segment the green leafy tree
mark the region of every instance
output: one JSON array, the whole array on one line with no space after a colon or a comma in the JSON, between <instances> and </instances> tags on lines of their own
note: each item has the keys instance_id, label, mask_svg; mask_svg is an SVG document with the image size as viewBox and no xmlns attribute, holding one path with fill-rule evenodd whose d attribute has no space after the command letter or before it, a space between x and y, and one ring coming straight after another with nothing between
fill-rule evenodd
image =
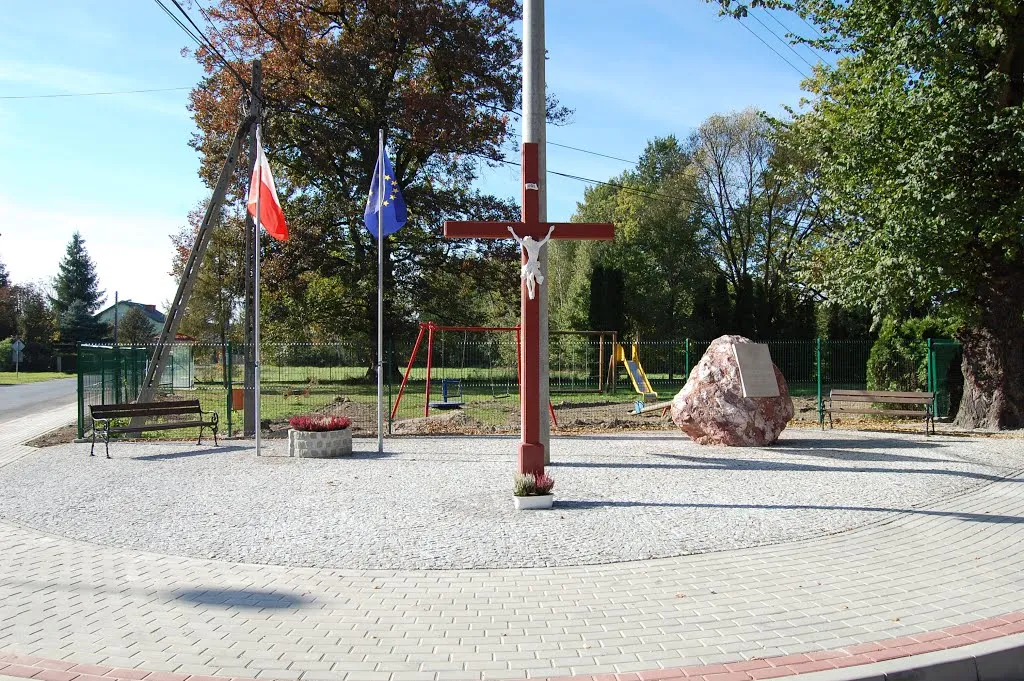
<instances>
[{"instance_id":1,"label":"green leafy tree","mask_svg":"<svg viewBox=\"0 0 1024 681\"><path fill-rule=\"evenodd\" d=\"M1024 150L1019 134L1024 127L1024 11L1020 3L996 1L937 3L926 0L799 0L766 4L792 8L815 24L822 35L814 44L840 55L834 67L819 67L805 85L812 99L792 120L791 131L804 156L816 159L816 181L825 209L836 218L834 227L820 237L821 248L810 272L813 284L840 304L868 304L877 318L939 303L947 314L963 320L957 335L963 344L964 395L955 422L962 427L1017 428L1024 426L1024 353L1020 353L1020 338L1024 337L1024 244L1021 230L1024 214ZM743 7L726 7L743 14Z\"/></svg>"},{"instance_id":2,"label":"green leafy tree","mask_svg":"<svg viewBox=\"0 0 1024 681\"><path fill-rule=\"evenodd\" d=\"M817 195L806 182L809 165L784 136L777 134L770 121L753 110L711 116L690 136L687 149L693 160L691 165L702 224L714 247L715 259L730 285L733 301L732 332L753 337L770 338L782 331L792 310L786 309L786 300L807 299L811 294L796 286L795 265L803 246L813 233L818 220Z\"/></svg>"},{"instance_id":3,"label":"green leafy tree","mask_svg":"<svg viewBox=\"0 0 1024 681\"><path fill-rule=\"evenodd\" d=\"M604 291L607 272L622 272L621 291L625 302L624 329L635 334L665 338L681 338L693 330L696 293L715 268L695 206L692 178L688 170L690 159L672 136L653 140L649 143L636 168L613 179L612 183L587 189L574 217L575 221L616 223L616 239L606 243L559 241L551 246L551 288L552 316L565 328L585 328L597 321L593 310L601 307L602 301L592 299L593 292Z\"/></svg>"},{"instance_id":4,"label":"green leafy tree","mask_svg":"<svg viewBox=\"0 0 1024 681\"><path fill-rule=\"evenodd\" d=\"M118 343L123 345L136 346L145 345L152 342L155 335L152 322L139 307L132 306L118 322Z\"/></svg>"},{"instance_id":5,"label":"green leafy tree","mask_svg":"<svg viewBox=\"0 0 1024 681\"><path fill-rule=\"evenodd\" d=\"M378 130L385 130L397 180L410 211L408 225L383 242L386 333L408 331L416 319L436 315L450 319L473 318L493 307L496 315L508 307L486 300L514 277L515 252L511 241L447 241L439 237L444 219L516 219L515 205L470 189L482 162L498 157L512 132L510 113L519 103L521 45L514 28L522 10L515 0L399 0L387 3L358 0L222 0L209 10L219 30L213 39L245 61L236 70L246 71L249 58L263 57L264 113L263 137L292 228L289 242L264 243L264 328L268 338L310 339L319 337L373 338L376 321L378 246L363 225L363 211L377 152ZM202 175L211 185L238 118L239 86L210 53L201 50L197 55L209 75L191 96L199 132L192 143L202 156ZM551 102L550 119L561 120L567 113ZM508 263L500 276L490 277L499 261ZM498 294L515 298L515 286ZM232 193L239 198L245 189L239 184Z\"/></svg>"},{"instance_id":6,"label":"green leafy tree","mask_svg":"<svg viewBox=\"0 0 1024 681\"><path fill-rule=\"evenodd\" d=\"M62 316L77 301L83 303L82 307L90 316L98 310L104 299L104 292L99 289L98 278L94 263L86 251L84 238L76 230L67 246L65 256L59 265L58 273L54 281L54 295L51 300L57 313Z\"/></svg>"}]
</instances>

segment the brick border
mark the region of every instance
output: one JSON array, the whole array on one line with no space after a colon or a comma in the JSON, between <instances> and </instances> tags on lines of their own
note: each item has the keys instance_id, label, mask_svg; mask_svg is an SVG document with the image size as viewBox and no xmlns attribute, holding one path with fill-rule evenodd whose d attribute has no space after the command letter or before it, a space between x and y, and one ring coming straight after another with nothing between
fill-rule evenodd
<instances>
[{"instance_id":1,"label":"brick border","mask_svg":"<svg viewBox=\"0 0 1024 681\"><path fill-rule=\"evenodd\" d=\"M1024 611L1016 611L999 616L939 630L853 645L837 649L709 665L701 665L636 672L554 677L525 681L755 681L857 666L961 647L1001 637L1024 633ZM37 679L43 681L268 681L239 677L196 675L167 672L156 672L46 659L33 656L0 653L0 676Z\"/></svg>"}]
</instances>

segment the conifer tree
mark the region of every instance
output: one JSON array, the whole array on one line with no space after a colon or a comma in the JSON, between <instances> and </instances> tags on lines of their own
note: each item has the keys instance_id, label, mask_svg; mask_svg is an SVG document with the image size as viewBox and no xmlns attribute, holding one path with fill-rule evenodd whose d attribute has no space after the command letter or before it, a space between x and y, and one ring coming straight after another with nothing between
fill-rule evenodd
<instances>
[{"instance_id":1,"label":"conifer tree","mask_svg":"<svg viewBox=\"0 0 1024 681\"><path fill-rule=\"evenodd\" d=\"M65 256L59 266L59 270L54 282L54 295L51 300L58 315L66 313L75 301L81 301L86 312L91 315L97 312L104 299L104 291L100 291L95 266L85 248L85 240L77 230L67 247Z\"/></svg>"}]
</instances>

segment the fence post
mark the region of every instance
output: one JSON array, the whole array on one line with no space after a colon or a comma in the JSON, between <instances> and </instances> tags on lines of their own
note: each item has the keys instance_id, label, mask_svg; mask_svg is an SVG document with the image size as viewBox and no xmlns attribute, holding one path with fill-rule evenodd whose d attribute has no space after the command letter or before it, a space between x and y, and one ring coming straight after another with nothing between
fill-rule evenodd
<instances>
[{"instance_id":1,"label":"fence post","mask_svg":"<svg viewBox=\"0 0 1024 681\"><path fill-rule=\"evenodd\" d=\"M115 404L122 404L121 377L121 360L119 347L115 344L112 349L113 364L114 398Z\"/></svg>"},{"instance_id":2,"label":"fence post","mask_svg":"<svg viewBox=\"0 0 1024 681\"><path fill-rule=\"evenodd\" d=\"M926 379L926 390L933 393L933 397L932 412L933 416L937 416L937 401L935 393L937 386L937 377L935 373L933 339L929 338L925 340L927 344Z\"/></svg>"},{"instance_id":3,"label":"fence post","mask_svg":"<svg viewBox=\"0 0 1024 681\"><path fill-rule=\"evenodd\" d=\"M232 425L233 407L233 364L232 341L226 342L225 357L225 367L227 390L227 434L230 438L233 433Z\"/></svg>"},{"instance_id":4,"label":"fence post","mask_svg":"<svg viewBox=\"0 0 1024 681\"><path fill-rule=\"evenodd\" d=\"M823 412L822 385L822 369L821 346L821 337L816 337L816 359L817 393L819 424L823 424L824 413Z\"/></svg>"},{"instance_id":5,"label":"fence post","mask_svg":"<svg viewBox=\"0 0 1024 681\"><path fill-rule=\"evenodd\" d=\"M393 376L390 371L394 363L394 335L392 334L389 339L387 373L388 395L388 407L387 416L388 420L387 424L388 432L388 436L392 435L392 424L393 422L392 415L393 401L392 403Z\"/></svg>"},{"instance_id":6,"label":"fence post","mask_svg":"<svg viewBox=\"0 0 1024 681\"><path fill-rule=\"evenodd\" d=\"M686 380L690 379L689 378L690 372L690 339L686 337L685 342L685 364Z\"/></svg>"},{"instance_id":7,"label":"fence post","mask_svg":"<svg viewBox=\"0 0 1024 681\"><path fill-rule=\"evenodd\" d=\"M84 438L84 387L81 342L78 342L76 352L77 385L78 397L78 419L77 430L79 439Z\"/></svg>"}]
</instances>

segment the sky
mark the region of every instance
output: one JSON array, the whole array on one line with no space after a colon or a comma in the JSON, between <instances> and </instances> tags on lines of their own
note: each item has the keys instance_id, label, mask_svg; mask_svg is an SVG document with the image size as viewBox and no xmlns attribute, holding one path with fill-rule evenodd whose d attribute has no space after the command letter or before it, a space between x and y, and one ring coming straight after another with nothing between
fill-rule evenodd
<instances>
[{"instance_id":1,"label":"sky","mask_svg":"<svg viewBox=\"0 0 1024 681\"><path fill-rule=\"evenodd\" d=\"M197 175L199 159L187 142L196 129L187 109L188 89L199 81L203 72L191 56L181 56L190 39L152 2L142 0L51 0L33 3L2 2L5 15L0 53L0 257L14 282L50 284L74 230L81 231L110 304L115 296L165 308L175 293L170 235L185 226L187 213L209 194ZM796 31L811 32L797 17L756 12L761 23L719 17L716 6L693 0L550 0L546 3L547 89L574 112L569 125L548 127L547 140L627 160L639 158L648 140L671 133L683 139L708 116L752 107L777 114L800 101L800 81L811 68L775 36L785 33L776 20ZM549 145L547 169L606 181L633 166L627 162ZM569 221L587 184L549 174L548 219ZM503 167L483 171L480 188L500 196L519 197L519 169ZM169 89L161 92L84 96L92 92ZM804 59L814 63L814 54L797 47Z\"/></svg>"}]
</instances>

